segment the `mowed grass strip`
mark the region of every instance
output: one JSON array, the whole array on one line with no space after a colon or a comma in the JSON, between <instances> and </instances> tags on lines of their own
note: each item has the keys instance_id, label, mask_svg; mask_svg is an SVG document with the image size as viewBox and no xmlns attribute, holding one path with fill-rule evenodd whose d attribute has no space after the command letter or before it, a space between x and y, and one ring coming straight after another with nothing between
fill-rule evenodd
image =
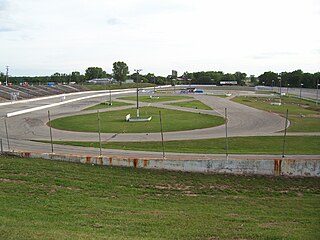
<instances>
[{"instance_id":1,"label":"mowed grass strip","mask_svg":"<svg viewBox=\"0 0 320 240\"><path fill-rule=\"evenodd\" d=\"M82 110L93 110L102 109L115 107L126 106L133 105L128 103L122 102L112 101L112 105L109 105L109 102L101 103L94 106L89 107Z\"/></svg>"},{"instance_id":2,"label":"mowed grass strip","mask_svg":"<svg viewBox=\"0 0 320 240\"><path fill-rule=\"evenodd\" d=\"M282 97L282 106L276 106L270 104L273 102L279 102L279 98L259 97L247 97L242 96L231 99L233 101L249 106L259 109L272 112L277 113L284 116L288 108L289 118L291 124L288 130L290 132L320 132L320 107L314 103L307 101L291 97Z\"/></svg>"},{"instance_id":3,"label":"mowed grass strip","mask_svg":"<svg viewBox=\"0 0 320 240\"><path fill-rule=\"evenodd\" d=\"M194 100L190 101L184 102L179 102L167 104L170 105L182 107L195 109L212 110L212 108L198 100Z\"/></svg>"},{"instance_id":4,"label":"mowed grass strip","mask_svg":"<svg viewBox=\"0 0 320 240\"><path fill-rule=\"evenodd\" d=\"M179 131L196 129L212 127L220 125L224 123L224 119L221 117L211 115L187 112L183 111L164 109L153 107L142 107L140 110L140 118L146 118L152 115L152 120L149 122L125 122L125 116L130 113L133 118L136 116L136 109L134 108L100 113L101 121L101 132L114 133L141 133L160 132L159 110L162 114L163 124L163 131L167 132L170 131ZM98 118L97 113L93 114L89 114L73 116L55 119L56 120L51 121L51 126L58 129L83 132L98 132Z\"/></svg>"},{"instance_id":5,"label":"mowed grass strip","mask_svg":"<svg viewBox=\"0 0 320 240\"><path fill-rule=\"evenodd\" d=\"M228 139L228 150L230 154L282 154L283 137L277 136L272 136L264 137L258 136L260 137L232 137ZM215 139L192 140L172 141L165 141L164 143L166 152L192 153L213 154L223 154L226 150L226 140L223 138L219 138ZM320 137L316 136L287 136L286 139L285 150L285 154L290 154L294 155L301 154L314 154L312 155L320 154L320 150L319 146L320 142ZM109 142L107 143L101 143L103 148L127 150L148 151L162 152L162 146L161 142ZM76 146L91 147L99 147L99 142L60 141L56 141L53 143Z\"/></svg>"},{"instance_id":6,"label":"mowed grass strip","mask_svg":"<svg viewBox=\"0 0 320 240\"><path fill-rule=\"evenodd\" d=\"M189 99L192 97L184 96L157 96L155 95L154 97L150 98L150 96L143 96L139 95L138 99L140 100L138 101L151 103L154 102L160 102L173 101L180 100ZM128 97L118 98L120 99L134 101L136 101L136 96L132 96Z\"/></svg>"},{"instance_id":7,"label":"mowed grass strip","mask_svg":"<svg viewBox=\"0 0 320 240\"><path fill-rule=\"evenodd\" d=\"M108 167L33 159L24 159L1 156L0 161L0 223L0 239L170 239L311 239L320 239L319 218L320 178L302 178L251 176L214 175L178 172L156 171L130 168Z\"/></svg>"}]
</instances>

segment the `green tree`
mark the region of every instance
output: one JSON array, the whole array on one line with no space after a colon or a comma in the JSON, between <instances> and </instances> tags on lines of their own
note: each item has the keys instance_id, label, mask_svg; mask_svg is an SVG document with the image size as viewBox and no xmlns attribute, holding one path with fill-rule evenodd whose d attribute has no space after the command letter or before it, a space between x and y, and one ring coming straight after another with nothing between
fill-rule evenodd
<instances>
[{"instance_id":1,"label":"green tree","mask_svg":"<svg viewBox=\"0 0 320 240\"><path fill-rule=\"evenodd\" d=\"M81 72L75 71L71 73L71 81L73 82L80 83L78 82L83 82L84 80L84 76L79 73Z\"/></svg>"},{"instance_id":2,"label":"green tree","mask_svg":"<svg viewBox=\"0 0 320 240\"><path fill-rule=\"evenodd\" d=\"M226 75L225 73L221 79L223 81L235 81L236 79L235 75L234 74L226 73Z\"/></svg>"},{"instance_id":3,"label":"green tree","mask_svg":"<svg viewBox=\"0 0 320 240\"><path fill-rule=\"evenodd\" d=\"M244 85L244 80L246 79L247 75L248 74L244 73L237 71L239 72L234 73L235 80L236 80L239 85Z\"/></svg>"},{"instance_id":4,"label":"green tree","mask_svg":"<svg viewBox=\"0 0 320 240\"><path fill-rule=\"evenodd\" d=\"M124 62L118 61L113 63L113 67L112 72L113 70L113 76L116 80L120 82L120 83L126 80L126 78L129 73L127 64Z\"/></svg>"},{"instance_id":5,"label":"green tree","mask_svg":"<svg viewBox=\"0 0 320 240\"><path fill-rule=\"evenodd\" d=\"M274 83L274 86L276 82L278 77L278 74L271 71L267 71L269 72L265 72L258 77L259 81L259 84L262 85L272 86ZM272 82L273 81L275 82Z\"/></svg>"},{"instance_id":6,"label":"green tree","mask_svg":"<svg viewBox=\"0 0 320 240\"><path fill-rule=\"evenodd\" d=\"M107 76L106 72L101 68L99 67L90 67L86 69L85 74L85 79L88 80L99 78L106 78Z\"/></svg>"}]
</instances>

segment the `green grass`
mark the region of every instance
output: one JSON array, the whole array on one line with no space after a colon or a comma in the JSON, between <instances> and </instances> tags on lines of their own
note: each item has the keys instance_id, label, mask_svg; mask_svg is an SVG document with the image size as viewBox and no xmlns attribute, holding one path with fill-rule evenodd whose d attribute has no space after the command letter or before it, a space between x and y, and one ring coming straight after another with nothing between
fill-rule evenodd
<instances>
[{"instance_id":1,"label":"green grass","mask_svg":"<svg viewBox=\"0 0 320 240\"><path fill-rule=\"evenodd\" d=\"M164 96L160 95L158 99L156 98L150 98L150 96L141 96L140 94L139 99L139 101L144 102L152 103L153 102L159 102L174 101L179 100L190 99L190 97L186 96ZM134 101L136 101L136 96L130 96L132 97L128 97L118 98L120 99Z\"/></svg>"},{"instance_id":2,"label":"green grass","mask_svg":"<svg viewBox=\"0 0 320 240\"><path fill-rule=\"evenodd\" d=\"M199 109L208 110L212 110L212 108L198 100L192 100L194 101L183 102L179 102L167 104L170 105L182 107L189 108Z\"/></svg>"},{"instance_id":3,"label":"green grass","mask_svg":"<svg viewBox=\"0 0 320 240\"><path fill-rule=\"evenodd\" d=\"M223 98L229 97L225 95L215 94L205 94L208 96L213 96Z\"/></svg>"},{"instance_id":4,"label":"green grass","mask_svg":"<svg viewBox=\"0 0 320 240\"><path fill-rule=\"evenodd\" d=\"M231 100L239 103L259 109L276 113L285 116L286 111L288 108L289 117L288 115L291 125L287 131L294 132L320 132L320 108L314 103L307 101L291 97L282 97L282 106L275 106L271 105L271 102L279 102L279 98L253 97L236 97Z\"/></svg>"},{"instance_id":5,"label":"green grass","mask_svg":"<svg viewBox=\"0 0 320 240\"><path fill-rule=\"evenodd\" d=\"M163 119L163 131L167 132L170 131L178 131L212 127L223 124L224 123L224 119L220 117L204 114L193 113L181 111L151 107L142 107L140 110L140 118L145 117L152 116L152 120L149 122L125 122L125 116L130 113L132 117L136 116L136 108L114 111L100 113L101 119L101 132L124 133L134 133L145 132L147 133L160 131L159 114L159 110L161 110ZM51 122L51 126L55 128L72 131L87 132L97 132L98 128L97 113L93 114L89 114L73 116L56 119Z\"/></svg>"},{"instance_id":6,"label":"green grass","mask_svg":"<svg viewBox=\"0 0 320 240\"><path fill-rule=\"evenodd\" d=\"M282 154L283 137L277 136L270 136L266 137L260 136L258 137L233 137L228 139L229 147L229 154ZM192 140L170 141L165 141L164 143L166 152L191 153L214 154L221 154L225 153L226 142L224 138L219 138L215 139ZM319 146L320 142L320 137L316 136L286 136L285 154L290 154L294 155L303 154L314 154L312 155L320 154L320 150ZM162 146L161 142L109 142L101 144L103 148L128 150L147 151L151 151L162 152ZM99 148L99 142L75 142L55 141L56 144L62 144L75 146L94 147Z\"/></svg>"},{"instance_id":7,"label":"green grass","mask_svg":"<svg viewBox=\"0 0 320 240\"><path fill-rule=\"evenodd\" d=\"M85 87L91 90L108 90L121 89L132 88L136 88L138 84L134 83L127 84L125 83L120 84L122 85L118 84L106 84L108 85L102 84L88 84L82 85ZM139 83L139 88L152 87L156 86L155 85L150 83Z\"/></svg>"},{"instance_id":8,"label":"green grass","mask_svg":"<svg viewBox=\"0 0 320 240\"><path fill-rule=\"evenodd\" d=\"M122 102L112 101L112 105L107 104L109 103L109 102L97 104L98 105L93 106L83 109L84 110L92 110L101 109L108 108L117 107L124 106L133 105L131 104Z\"/></svg>"},{"instance_id":9,"label":"green grass","mask_svg":"<svg viewBox=\"0 0 320 240\"><path fill-rule=\"evenodd\" d=\"M291 239L320 239L319 221L320 213L319 203L320 199L320 178L294 178L255 176L214 175L178 172L152 171L140 169L96 166L34 159L24 159L9 157L0 157L0 238L8 240L15 239Z\"/></svg>"}]
</instances>

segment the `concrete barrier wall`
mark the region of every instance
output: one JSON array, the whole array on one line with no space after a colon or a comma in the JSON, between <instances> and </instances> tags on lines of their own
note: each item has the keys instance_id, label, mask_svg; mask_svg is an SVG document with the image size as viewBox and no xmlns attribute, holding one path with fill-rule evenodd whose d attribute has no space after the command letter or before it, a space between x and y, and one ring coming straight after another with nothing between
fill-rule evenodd
<instances>
[{"instance_id":1,"label":"concrete barrier wall","mask_svg":"<svg viewBox=\"0 0 320 240\"><path fill-rule=\"evenodd\" d=\"M224 173L241 175L242 174L261 175L284 176L305 176L320 177L320 160L316 159L301 160L283 159L266 160L260 159L252 160L240 159L232 160L234 159L196 160L152 159L142 159L121 157L89 156L62 154L36 153L32 152L14 152L8 154L22 157L47 159L87 164L91 164L111 166L117 166L152 169L160 169L178 171L209 173Z\"/></svg>"}]
</instances>

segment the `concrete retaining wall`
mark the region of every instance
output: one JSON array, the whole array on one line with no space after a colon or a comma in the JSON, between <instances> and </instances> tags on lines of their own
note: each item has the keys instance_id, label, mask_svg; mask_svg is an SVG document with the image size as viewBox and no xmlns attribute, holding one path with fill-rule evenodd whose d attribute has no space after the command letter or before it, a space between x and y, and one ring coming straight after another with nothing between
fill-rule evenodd
<instances>
[{"instance_id":1,"label":"concrete retaining wall","mask_svg":"<svg viewBox=\"0 0 320 240\"><path fill-rule=\"evenodd\" d=\"M282 176L320 176L320 159L305 159L301 160L283 159L264 160L264 159L249 160L245 159L241 160L237 159L233 160L233 159L198 160L152 159L142 159L121 157L89 156L62 154L36 153L34 152L15 152L9 154L17 156L32 158L39 158L79 163L112 166L119 166L152 169L161 169L179 171L210 173L246 174L248 174Z\"/></svg>"}]
</instances>

